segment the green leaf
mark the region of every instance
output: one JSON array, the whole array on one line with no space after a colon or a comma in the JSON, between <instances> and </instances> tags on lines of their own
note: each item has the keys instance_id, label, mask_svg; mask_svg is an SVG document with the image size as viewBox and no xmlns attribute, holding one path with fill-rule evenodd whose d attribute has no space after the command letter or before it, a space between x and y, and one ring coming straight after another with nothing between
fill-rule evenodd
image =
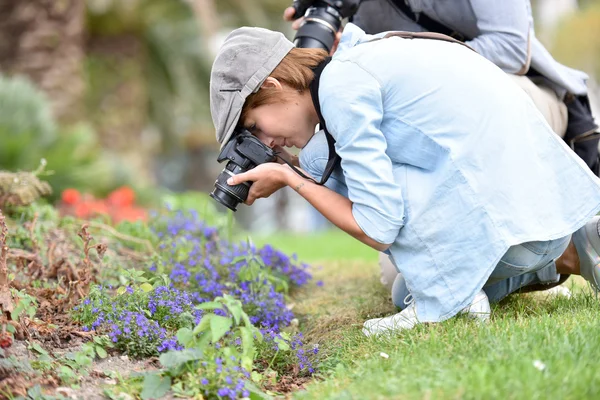
<instances>
[{"instance_id":1,"label":"green leaf","mask_svg":"<svg viewBox=\"0 0 600 400\"><path fill-rule=\"evenodd\" d=\"M232 304L227 307L233 316L235 320L236 325L239 324L241 316L243 311L241 305L237 304Z\"/></svg>"},{"instance_id":2,"label":"green leaf","mask_svg":"<svg viewBox=\"0 0 600 400\"><path fill-rule=\"evenodd\" d=\"M195 346L195 348L199 349L203 349L207 347L209 345L211 337L208 332L206 332L200 336L200 338Z\"/></svg>"},{"instance_id":3,"label":"green leaf","mask_svg":"<svg viewBox=\"0 0 600 400\"><path fill-rule=\"evenodd\" d=\"M15 321L19 321L19 317L24 308L23 305L19 304L17 304L17 305L11 312L11 319Z\"/></svg>"},{"instance_id":4,"label":"green leaf","mask_svg":"<svg viewBox=\"0 0 600 400\"><path fill-rule=\"evenodd\" d=\"M32 306L28 306L26 310L27 314L30 319L34 317L36 313L37 309L38 308L34 305L30 305Z\"/></svg>"},{"instance_id":5,"label":"green leaf","mask_svg":"<svg viewBox=\"0 0 600 400\"><path fill-rule=\"evenodd\" d=\"M40 385L35 385L34 387L30 388L27 392L27 394L30 398L35 399L39 399L44 398L44 395L42 394L41 387Z\"/></svg>"},{"instance_id":6,"label":"green leaf","mask_svg":"<svg viewBox=\"0 0 600 400\"><path fill-rule=\"evenodd\" d=\"M143 283L140 287L143 291L147 293L153 290L153 286L151 284L147 283Z\"/></svg>"},{"instance_id":7,"label":"green leaf","mask_svg":"<svg viewBox=\"0 0 600 400\"><path fill-rule=\"evenodd\" d=\"M75 355L74 359L78 366L80 367L84 367L90 365L91 365L92 361L91 357L90 357L83 352L76 352Z\"/></svg>"},{"instance_id":8,"label":"green leaf","mask_svg":"<svg viewBox=\"0 0 600 400\"><path fill-rule=\"evenodd\" d=\"M178 338L179 343L185 347L187 347L189 343L193 340L194 336L194 335L191 329L184 327L178 330L176 334L177 340Z\"/></svg>"},{"instance_id":9,"label":"green leaf","mask_svg":"<svg viewBox=\"0 0 600 400\"><path fill-rule=\"evenodd\" d=\"M210 320L216 315L212 314L205 314L202 318L198 325L193 329L193 334L196 335L208 329L210 325Z\"/></svg>"},{"instance_id":10,"label":"green leaf","mask_svg":"<svg viewBox=\"0 0 600 400\"><path fill-rule=\"evenodd\" d=\"M268 395L260 390L259 388L252 383L246 380L245 384L245 388L250 392L250 397L248 397L252 400L268 400L273 399L273 397Z\"/></svg>"},{"instance_id":11,"label":"green leaf","mask_svg":"<svg viewBox=\"0 0 600 400\"><path fill-rule=\"evenodd\" d=\"M250 357L243 355L241 358L241 366L247 371L251 371L253 366L253 359Z\"/></svg>"},{"instance_id":12,"label":"green leaf","mask_svg":"<svg viewBox=\"0 0 600 400\"><path fill-rule=\"evenodd\" d=\"M253 326L249 319L248 315L244 312L243 314L242 312L242 318L246 327L253 327Z\"/></svg>"},{"instance_id":13,"label":"green leaf","mask_svg":"<svg viewBox=\"0 0 600 400\"><path fill-rule=\"evenodd\" d=\"M172 368L176 367L181 364L185 363L189 361L201 359L203 357L203 353L201 350L194 348L189 349L185 349L180 351L169 351L165 353L161 354L159 358L160 364L167 368Z\"/></svg>"},{"instance_id":14,"label":"green leaf","mask_svg":"<svg viewBox=\"0 0 600 400\"><path fill-rule=\"evenodd\" d=\"M210 324L212 335L212 342L215 343L223 337L227 331L231 329L233 321L230 317L226 317L215 315L210 319Z\"/></svg>"},{"instance_id":15,"label":"green leaf","mask_svg":"<svg viewBox=\"0 0 600 400\"><path fill-rule=\"evenodd\" d=\"M99 355L97 356L103 359L107 357L107 353L105 349L101 346L97 345L95 347L96 354Z\"/></svg>"},{"instance_id":16,"label":"green leaf","mask_svg":"<svg viewBox=\"0 0 600 400\"><path fill-rule=\"evenodd\" d=\"M197 309L203 310L207 310L222 309L222 303L213 301L214 302L208 302L202 303L194 307Z\"/></svg>"},{"instance_id":17,"label":"green leaf","mask_svg":"<svg viewBox=\"0 0 600 400\"><path fill-rule=\"evenodd\" d=\"M141 393L141 397L143 400L152 399L157 399L163 397L169 390L171 386L171 377L164 377L157 374L149 374L145 376L143 384L143 389Z\"/></svg>"},{"instance_id":18,"label":"green leaf","mask_svg":"<svg viewBox=\"0 0 600 400\"><path fill-rule=\"evenodd\" d=\"M263 378L262 374L256 371L252 371L251 374L251 378L253 382L258 383L259 383L259 385Z\"/></svg>"},{"instance_id":19,"label":"green leaf","mask_svg":"<svg viewBox=\"0 0 600 400\"><path fill-rule=\"evenodd\" d=\"M290 349L288 342L286 342L283 338L279 337L275 337L274 341L278 346L279 350L286 351Z\"/></svg>"},{"instance_id":20,"label":"green leaf","mask_svg":"<svg viewBox=\"0 0 600 400\"><path fill-rule=\"evenodd\" d=\"M49 353L38 344L39 343L33 342L30 347L37 352L41 354L47 354Z\"/></svg>"},{"instance_id":21,"label":"green leaf","mask_svg":"<svg viewBox=\"0 0 600 400\"><path fill-rule=\"evenodd\" d=\"M253 360L255 349L254 340L254 336L251 328L245 327L240 327L239 329L241 334L242 342L242 353L246 356Z\"/></svg>"}]
</instances>

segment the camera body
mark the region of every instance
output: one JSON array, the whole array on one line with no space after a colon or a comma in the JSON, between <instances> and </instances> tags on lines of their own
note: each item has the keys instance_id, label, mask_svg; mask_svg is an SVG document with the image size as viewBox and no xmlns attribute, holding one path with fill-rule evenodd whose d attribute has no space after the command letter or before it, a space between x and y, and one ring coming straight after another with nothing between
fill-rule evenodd
<instances>
[{"instance_id":1,"label":"camera body","mask_svg":"<svg viewBox=\"0 0 600 400\"><path fill-rule=\"evenodd\" d=\"M298 30L294 39L294 45L299 48L322 48L330 52L334 43L335 37L341 26L343 18L350 17L355 14L361 1L359 0L321 0L311 1L302 0L300 1L295 1L293 5L296 10L296 17L302 17L301 13L305 10L304 19L304 23ZM307 3L312 3L310 7L306 8Z\"/></svg>"},{"instance_id":2,"label":"camera body","mask_svg":"<svg viewBox=\"0 0 600 400\"><path fill-rule=\"evenodd\" d=\"M233 211L236 211L237 204L246 201L252 181L244 182L240 184L232 186L226 183L228 178L247 171L261 164L276 161L276 156L275 151L264 144L247 130L245 129L235 133L222 150L217 159L219 163L228 160L227 164L223 170L218 176L215 182L215 188L210 194L211 197Z\"/></svg>"}]
</instances>

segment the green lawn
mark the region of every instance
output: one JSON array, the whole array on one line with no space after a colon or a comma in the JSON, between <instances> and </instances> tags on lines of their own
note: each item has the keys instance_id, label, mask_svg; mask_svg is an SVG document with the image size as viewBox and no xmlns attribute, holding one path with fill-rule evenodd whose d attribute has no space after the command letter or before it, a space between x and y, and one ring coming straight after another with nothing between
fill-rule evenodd
<instances>
[{"instance_id":1,"label":"green lawn","mask_svg":"<svg viewBox=\"0 0 600 400\"><path fill-rule=\"evenodd\" d=\"M376 254L365 253L366 260L352 261L348 254L357 251L357 245L349 243L347 250L337 256L339 261L326 261L323 268L314 270L315 280L324 280L324 287L313 285L294 294L295 314L300 318L300 327L309 342L318 343L321 350L320 376L303 391L293 394L298 399L594 399L600 398L600 324L598 320L599 301L580 280L571 278L567 285L575 285L573 298L550 298L541 294L514 295L493 308L491 322L481 325L466 318L454 318L443 323L426 325L390 337L366 338L361 333L362 324L366 319L388 315L394 312L389 295L378 281ZM323 243L315 243L307 239L299 238L291 242L310 255L311 249L318 249L318 259L324 257ZM286 247L288 239L279 238Z\"/></svg>"},{"instance_id":2,"label":"green lawn","mask_svg":"<svg viewBox=\"0 0 600 400\"><path fill-rule=\"evenodd\" d=\"M377 251L371 248L350 236L337 228L311 234L278 233L277 235L261 236L251 235L252 239L257 246L261 246L265 244L269 244L287 254L296 253L300 261L311 263L332 260L357 260L377 263Z\"/></svg>"}]
</instances>

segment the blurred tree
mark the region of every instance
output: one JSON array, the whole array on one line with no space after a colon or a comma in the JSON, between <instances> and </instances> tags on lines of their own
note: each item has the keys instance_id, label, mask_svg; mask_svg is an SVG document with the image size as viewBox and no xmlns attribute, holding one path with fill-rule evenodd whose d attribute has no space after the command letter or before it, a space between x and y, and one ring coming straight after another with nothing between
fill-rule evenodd
<instances>
[{"instance_id":1,"label":"blurred tree","mask_svg":"<svg viewBox=\"0 0 600 400\"><path fill-rule=\"evenodd\" d=\"M83 42L85 11L85 0L1 0L0 5L0 71L6 74L24 74L48 95L54 115L61 121L72 121L81 118L81 102L84 86L82 78Z\"/></svg>"},{"instance_id":2,"label":"blurred tree","mask_svg":"<svg viewBox=\"0 0 600 400\"><path fill-rule=\"evenodd\" d=\"M60 196L61 191L69 187L74 187L97 194L105 193L117 186L131 182L128 168L120 163L99 147L94 131L82 123L72 125L67 129L57 126L53 120L47 96L28 79L24 77L13 77L7 78L0 75L0 170L9 171L32 171L42 164L50 175L44 177L54 190L53 198Z\"/></svg>"},{"instance_id":3,"label":"blurred tree","mask_svg":"<svg viewBox=\"0 0 600 400\"><path fill-rule=\"evenodd\" d=\"M137 154L144 152L160 153L153 159L159 182L173 189L183 189L187 187L206 188L214 182L213 171L203 172L210 168L203 159L210 155L211 164L215 164L213 154L217 150L209 105L209 90L210 68L222 33L241 25L256 25L274 28L287 27L281 17L282 11L289 2L277 0L122 0L88 0L88 51L87 74L88 82L87 109L95 125L99 127L102 143L117 149L130 149ZM193 183L184 181L192 178Z\"/></svg>"},{"instance_id":4,"label":"blurred tree","mask_svg":"<svg viewBox=\"0 0 600 400\"><path fill-rule=\"evenodd\" d=\"M175 189L180 187L186 160L185 150L190 142L202 141L212 129L208 101L208 83L211 60L208 40L204 40L190 4L180 0L131 0L123 1L101 0L88 0L88 49L87 76L90 89L87 96L87 106L94 124L99 128L102 143L118 151L139 167L140 173L155 168L159 182Z\"/></svg>"},{"instance_id":5,"label":"blurred tree","mask_svg":"<svg viewBox=\"0 0 600 400\"><path fill-rule=\"evenodd\" d=\"M600 81L600 2L596 1L587 1L587 6L582 8L577 12L567 16L558 24L552 44L551 51L557 60L571 67L583 70L592 75L596 81Z\"/></svg>"}]
</instances>

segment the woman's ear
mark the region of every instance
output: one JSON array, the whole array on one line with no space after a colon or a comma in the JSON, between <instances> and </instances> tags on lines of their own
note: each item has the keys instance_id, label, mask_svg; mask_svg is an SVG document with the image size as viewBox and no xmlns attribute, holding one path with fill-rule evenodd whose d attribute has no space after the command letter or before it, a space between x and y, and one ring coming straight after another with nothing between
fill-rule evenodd
<instances>
[{"instance_id":1,"label":"woman's ear","mask_svg":"<svg viewBox=\"0 0 600 400\"><path fill-rule=\"evenodd\" d=\"M267 77L266 79L261 86L261 89L265 88L272 89L276 89L280 90L283 88L281 82L280 82L275 78L271 77Z\"/></svg>"}]
</instances>

